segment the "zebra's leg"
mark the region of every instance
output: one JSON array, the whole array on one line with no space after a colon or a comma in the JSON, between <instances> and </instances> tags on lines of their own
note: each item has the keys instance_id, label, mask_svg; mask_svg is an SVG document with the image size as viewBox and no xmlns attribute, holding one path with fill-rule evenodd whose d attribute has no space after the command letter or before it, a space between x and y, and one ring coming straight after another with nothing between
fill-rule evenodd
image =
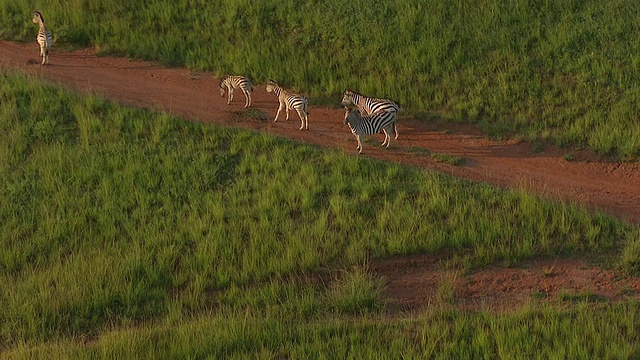
<instances>
[{"instance_id":1,"label":"zebra's leg","mask_svg":"<svg viewBox=\"0 0 640 360\"><path fill-rule=\"evenodd\" d=\"M244 107L247 108L248 106L248 97L247 92L243 89L240 90L242 91L245 98L245 103Z\"/></svg>"},{"instance_id":2,"label":"zebra's leg","mask_svg":"<svg viewBox=\"0 0 640 360\"><path fill-rule=\"evenodd\" d=\"M245 104L245 108L248 108L251 104L251 96L249 91L243 90L244 93L246 98Z\"/></svg>"},{"instance_id":3,"label":"zebra's leg","mask_svg":"<svg viewBox=\"0 0 640 360\"><path fill-rule=\"evenodd\" d=\"M390 143L391 136L390 135L391 129L383 128L383 132L385 136L385 139L381 145L387 148L389 147Z\"/></svg>"},{"instance_id":4,"label":"zebra's leg","mask_svg":"<svg viewBox=\"0 0 640 360\"><path fill-rule=\"evenodd\" d=\"M233 87L229 87L228 90L229 88L228 94L228 98L227 105L229 105L233 99L234 91Z\"/></svg>"},{"instance_id":5,"label":"zebra's leg","mask_svg":"<svg viewBox=\"0 0 640 360\"><path fill-rule=\"evenodd\" d=\"M352 134L356 140L357 144L356 148L358 151L360 147L359 144L359 140L358 135L357 135L354 133L352 133Z\"/></svg>"},{"instance_id":6,"label":"zebra's leg","mask_svg":"<svg viewBox=\"0 0 640 360\"><path fill-rule=\"evenodd\" d=\"M296 110L298 114L301 121L301 126L299 130L303 130L305 127L305 123L306 115L303 110L300 110L298 109ZM307 130L308 128L308 123L307 125Z\"/></svg>"},{"instance_id":7,"label":"zebra's leg","mask_svg":"<svg viewBox=\"0 0 640 360\"><path fill-rule=\"evenodd\" d=\"M397 124L398 123L394 122L393 127L395 135L394 137L397 141L399 135L398 132L397 128Z\"/></svg>"},{"instance_id":8,"label":"zebra's leg","mask_svg":"<svg viewBox=\"0 0 640 360\"><path fill-rule=\"evenodd\" d=\"M289 107L287 106L285 107L286 113L286 117L285 121L288 121L289 119Z\"/></svg>"},{"instance_id":9,"label":"zebra's leg","mask_svg":"<svg viewBox=\"0 0 640 360\"><path fill-rule=\"evenodd\" d=\"M276 122L283 107L283 105L281 102L280 104L275 117L274 122Z\"/></svg>"},{"instance_id":10,"label":"zebra's leg","mask_svg":"<svg viewBox=\"0 0 640 360\"><path fill-rule=\"evenodd\" d=\"M362 152L362 146L361 139L360 135L355 135L357 140L358 145L357 146L357 150L359 150L359 154L363 153Z\"/></svg>"}]
</instances>

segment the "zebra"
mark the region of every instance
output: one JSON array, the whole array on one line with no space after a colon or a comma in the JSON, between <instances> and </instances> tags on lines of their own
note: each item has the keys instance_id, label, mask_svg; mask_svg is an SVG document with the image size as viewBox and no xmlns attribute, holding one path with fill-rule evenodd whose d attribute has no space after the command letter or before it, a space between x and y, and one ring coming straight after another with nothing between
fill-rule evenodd
<instances>
[{"instance_id":1,"label":"zebra","mask_svg":"<svg viewBox=\"0 0 640 360\"><path fill-rule=\"evenodd\" d=\"M361 115L368 115L383 111L388 112L397 112L401 108L398 103L388 99L370 98L346 88L343 93L343 98L341 104L342 106L355 105L359 110ZM398 133L396 123L394 118L393 128L395 135L395 139L398 139L399 134Z\"/></svg>"},{"instance_id":2,"label":"zebra","mask_svg":"<svg viewBox=\"0 0 640 360\"><path fill-rule=\"evenodd\" d=\"M359 154L362 153L362 149L361 136L368 136L378 134L382 129L385 135L385 139L381 146L389 147L391 138L390 134L395 122L396 111L379 111L373 114L366 115L362 115L357 111L345 106L344 124L349 126L358 143L357 150L359 150Z\"/></svg>"},{"instance_id":3,"label":"zebra","mask_svg":"<svg viewBox=\"0 0 640 360\"><path fill-rule=\"evenodd\" d=\"M245 108L248 108L251 104L251 97L250 92L253 92L253 87L249 79L245 77L241 76L224 76L220 81L219 85L220 91L221 96L225 96L225 92L228 92L228 96L227 105L229 105L233 98L234 90L238 88L244 93L245 97Z\"/></svg>"},{"instance_id":4,"label":"zebra","mask_svg":"<svg viewBox=\"0 0 640 360\"><path fill-rule=\"evenodd\" d=\"M33 12L34 18L33 16L32 22L39 25L39 29L37 37L37 41L40 47L40 56L42 57L42 61L41 65L45 65L48 61L48 57L52 41L52 36L50 32L45 25L45 21L42 15L38 10Z\"/></svg>"},{"instance_id":5,"label":"zebra","mask_svg":"<svg viewBox=\"0 0 640 360\"><path fill-rule=\"evenodd\" d=\"M300 118L301 122L300 130L309 129L308 122L308 100L303 95L295 94L289 92L280 86L274 81L270 80L266 87L266 92L274 92L278 97L279 103L279 107L274 120L276 122L282 109L285 108L286 112L286 120L289 120L289 110L292 109L296 110Z\"/></svg>"}]
</instances>

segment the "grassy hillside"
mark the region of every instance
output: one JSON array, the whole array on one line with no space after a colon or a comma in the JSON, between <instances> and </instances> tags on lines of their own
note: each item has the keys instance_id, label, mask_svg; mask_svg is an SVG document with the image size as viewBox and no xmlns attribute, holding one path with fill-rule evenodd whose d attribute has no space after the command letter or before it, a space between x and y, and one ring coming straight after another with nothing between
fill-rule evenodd
<instances>
[{"instance_id":1,"label":"grassy hillside","mask_svg":"<svg viewBox=\"0 0 640 360\"><path fill-rule=\"evenodd\" d=\"M546 139L561 145L571 144L591 147L601 153L636 159L640 152L640 107L637 100L640 96L640 53L637 39L640 4L634 0L585 0L555 1L539 0L449 1L435 0L345 1L240 0L219 2L178 0L134 2L126 0L83 1L77 0L28 1L0 0L0 38L33 41L36 32L30 13L36 8L42 11L56 39L56 46L71 44L77 46L94 45L103 53L119 54L212 71L217 74L230 73L245 74L262 83L271 77L318 98L336 98L346 86L376 97L390 97L400 101L408 113L427 118L436 115L455 121L479 123L492 137L519 136L528 139Z\"/></svg>"},{"instance_id":2,"label":"grassy hillside","mask_svg":"<svg viewBox=\"0 0 640 360\"><path fill-rule=\"evenodd\" d=\"M511 264L527 258L575 254L613 253L612 261L626 271L637 271L640 259L638 228L570 205L554 204L518 191L506 191L404 166L353 157L256 133L195 124L163 114L123 107L92 96L85 97L17 75L3 73L0 77L0 129L3 134L0 155L0 357L19 358L137 358L162 354L177 358L208 355L215 358L270 357L306 357L316 353L338 358L395 355L469 357L483 353L503 356L600 354L604 358L638 355L638 304L560 309L534 306L509 315L463 314L434 306L416 319L388 318L384 315L383 281L368 269L368 259L398 254L450 252L453 258L447 265L469 269L496 261Z\"/></svg>"}]
</instances>

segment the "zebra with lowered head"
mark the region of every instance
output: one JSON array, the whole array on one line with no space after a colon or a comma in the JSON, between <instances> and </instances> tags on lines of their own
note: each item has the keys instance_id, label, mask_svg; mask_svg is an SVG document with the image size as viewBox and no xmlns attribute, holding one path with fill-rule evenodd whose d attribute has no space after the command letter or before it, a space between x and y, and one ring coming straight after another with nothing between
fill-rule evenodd
<instances>
[{"instance_id":1,"label":"zebra with lowered head","mask_svg":"<svg viewBox=\"0 0 640 360\"><path fill-rule=\"evenodd\" d=\"M39 11L34 11L33 16L32 22L39 25L39 29L37 37L37 41L40 47L40 56L42 57L42 61L41 65L48 63L48 58L51 45L52 41L52 37L51 33L45 25L45 21L42 15Z\"/></svg>"},{"instance_id":2,"label":"zebra with lowered head","mask_svg":"<svg viewBox=\"0 0 640 360\"><path fill-rule=\"evenodd\" d=\"M368 115L362 115L357 111L345 106L344 124L349 126L358 143L357 148L361 154L362 152L362 146L361 137L366 136L374 135L378 133L382 130L385 135L385 139L381 146L389 147L391 138L390 134L393 128L395 121L396 111L381 111Z\"/></svg>"},{"instance_id":3,"label":"zebra with lowered head","mask_svg":"<svg viewBox=\"0 0 640 360\"><path fill-rule=\"evenodd\" d=\"M226 92L228 95L227 106L233 100L234 90L239 88L243 93L245 97L245 109L251 105L251 96L250 92L253 92L253 87L249 79L243 76L224 76L220 81L219 85L221 96L224 96Z\"/></svg>"},{"instance_id":4,"label":"zebra with lowered head","mask_svg":"<svg viewBox=\"0 0 640 360\"><path fill-rule=\"evenodd\" d=\"M368 115L380 112L397 112L400 108L399 104L389 99L371 98L348 89L345 89L343 93L343 98L341 104L343 106L355 105L362 115ZM398 139L398 132L394 117L393 129L395 134L395 139Z\"/></svg>"},{"instance_id":5,"label":"zebra with lowered head","mask_svg":"<svg viewBox=\"0 0 640 360\"><path fill-rule=\"evenodd\" d=\"M286 120L289 120L289 110L291 109L296 110L300 118L301 122L300 130L309 129L308 120L308 100L302 95L291 93L280 86L274 81L270 80L266 87L266 92L273 92L278 96L279 106L274 121L276 122L280 113L283 108L286 110Z\"/></svg>"}]
</instances>

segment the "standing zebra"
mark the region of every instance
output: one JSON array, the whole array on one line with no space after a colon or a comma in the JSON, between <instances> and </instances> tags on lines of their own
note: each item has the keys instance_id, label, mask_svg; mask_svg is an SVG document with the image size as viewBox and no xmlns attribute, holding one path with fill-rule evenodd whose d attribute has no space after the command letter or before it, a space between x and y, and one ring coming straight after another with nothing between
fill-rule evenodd
<instances>
[{"instance_id":1,"label":"standing zebra","mask_svg":"<svg viewBox=\"0 0 640 360\"><path fill-rule=\"evenodd\" d=\"M245 77L241 76L224 76L220 81L219 85L221 96L225 96L225 92L228 92L228 96L227 105L229 105L233 98L234 90L238 88L244 93L245 97L245 109L251 105L251 97L250 92L253 91L253 87L249 79Z\"/></svg>"},{"instance_id":2,"label":"standing zebra","mask_svg":"<svg viewBox=\"0 0 640 360\"><path fill-rule=\"evenodd\" d=\"M361 154L362 150L361 136L368 136L378 134L382 130L385 135L385 139L381 146L389 147L391 138L390 134L394 125L396 113L395 111L381 111L368 115L361 115L356 111L345 106L344 124L349 126L358 143L357 148Z\"/></svg>"},{"instance_id":3,"label":"standing zebra","mask_svg":"<svg viewBox=\"0 0 640 360\"><path fill-rule=\"evenodd\" d=\"M401 108L398 104L388 99L371 98L347 89L343 93L343 98L341 104L342 106L355 105L362 115L368 115L380 112L396 112ZM398 132L394 116L393 129L395 133L395 139L398 139Z\"/></svg>"},{"instance_id":4,"label":"standing zebra","mask_svg":"<svg viewBox=\"0 0 640 360\"><path fill-rule=\"evenodd\" d=\"M274 120L276 122L282 109L285 108L286 112L286 120L289 120L289 110L292 109L296 110L300 118L301 122L300 130L309 129L308 124L308 100L302 95L290 93L271 79L266 87L266 92L274 92L278 97L279 103L279 107Z\"/></svg>"},{"instance_id":5,"label":"standing zebra","mask_svg":"<svg viewBox=\"0 0 640 360\"><path fill-rule=\"evenodd\" d=\"M37 41L40 47L40 56L42 57L42 61L41 65L45 65L48 61L48 56L50 49L52 41L52 36L50 32L45 25L45 21L42 15L39 11L34 11L33 16L32 22L39 25L39 29L37 37Z\"/></svg>"}]
</instances>

